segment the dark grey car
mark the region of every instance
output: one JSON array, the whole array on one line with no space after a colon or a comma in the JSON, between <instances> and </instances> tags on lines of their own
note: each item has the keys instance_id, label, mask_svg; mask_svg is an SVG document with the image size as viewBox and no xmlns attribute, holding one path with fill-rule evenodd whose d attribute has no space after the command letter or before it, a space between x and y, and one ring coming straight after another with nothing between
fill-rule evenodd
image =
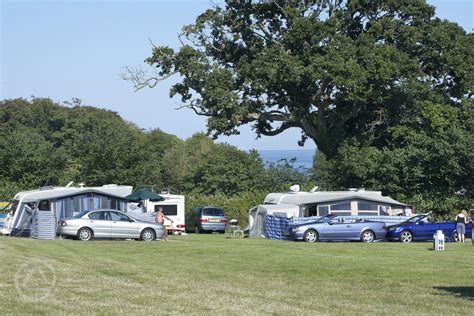
<instances>
[{"instance_id":1,"label":"dark grey car","mask_svg":"<svg viewBox=\"0 0 474 316\"><path fill-rule=\"evenodd\" d=\"M227 219L222 208L214 206L204 206L193 209L195 218L194 222L195 224L195 231L198 235L200 233L211 232L219 232L224 233L226 228Z\"/></svg>"},{"instance_id":2,"label":"dark grey car","mask_svg":"<svg viewBox=\"0 0 474 316\"><path fill-rule=\"evenodd\" d=\"M73 218L60 220L57 231L59 235L77 237L77 239L85 241L94 238L109 238L138 239L146 241L161 239L164 233L163 226L155 223L139 221L122 212L115 210L98 210L82 213Z\"/></svg>"}]
</instances>

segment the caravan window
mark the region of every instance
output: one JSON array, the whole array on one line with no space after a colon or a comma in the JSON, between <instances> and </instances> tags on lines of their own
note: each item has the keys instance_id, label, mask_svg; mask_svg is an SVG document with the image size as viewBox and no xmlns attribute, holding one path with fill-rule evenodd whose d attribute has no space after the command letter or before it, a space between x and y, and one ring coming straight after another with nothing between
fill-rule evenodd
<instances>
[{"instance_id":1,"label":"caravan window","mask_svg":"<svg viewBox=\"0 0 474 316\"><path fill-rule=\"evenodd\" d=\"M110 209L111 207L111 202L109 197L100 195L95 195L92 197L93 205L93 210L100 209Z\"/></svg>"},{"instance_id":2,"label":"caravan window","mask_svg":"<svg viewBox=\"0 0 474 316\"><path fill-rule=\"evenodd\" d=\"M340 203L335 203L330 205L331 211L350 211L351 209L351 203L349 202L344 202ZM330 212L333 213L334 215L334 212Z\"/></svg>"},{"instance_id":3,"label":"caravan window","mask_svg":"<svg viewBox=\"0 0 474 316\"><path fill-rule=\"evenodd\" d=\"M379 215L378 208L378 204L372 202L364 201L358 201L357 203L358 211L358 215L367 216L375 216Z\"/></svg>"},{"instance_id":4,"label":"caravan window","mask_svg":"<svg viewBox=\"0 0 474 316\"><path fill-rule=\"evenodd\" d=\"M39 203L38 210L41 211L49 211L49 202L48 200L44 200Z\"/></svg>"},{"instance_id":5,"label":"caravan window","mask_svg":"<svg viewBox=\"0 0 474 316\"><path fill-rule=\"evenodd\" d=\"M328 215L329 210L329 206L327 205L323 205L325 206L318 206L318 214L319 216L323 216Z\"/></svg>"},{"instance_id":6,"label":"caravan window","mask_svg":"<svg viewBox=\"0 0 474 316\"><path fill-rule=\"evenodd\" d=\"M334 214L340 216L350 216L351 214L351 203L349 202L338 202L336 203L330 204L330 214Z\"/></svg>"},{"instance_id":7,"label":"caravan window","mask_svg":"<svg viewBox=\"0 0 474 316\"><path fill-rule=\"evenodd\" d=\"M307 216L311 217L314 216L318 216L318 209L317 205L309 205L307 208Z\"/></svg>"},{"instance_id":8,"label":"caravan window","mask_svg":"<svg viewBox=\"0 0 474 316\"><path fill-rule=\"evenodd\" d=\"M112 209L124 211L126 210L126 202L125 200L121 200L116 198L111 198L110 201L110 209Z\"/></svg>"},{"instance_id":9,"label":"caravan window","mask_svg":"<svg viewBox=\"0 0 474 316\"><path fill-rule=\"evenodd\" d=\"M387 216L390 215L389 212L389 207L387 206L380 205L379 208L379 214L383 216Z\"/></svg>"},{"instance_id":10,"label":"caravan window","mask_svg":"<svg viewBox=\"0 0 474 316\"><path fill-rule=\"evenodd\" d=\"M334 214L340 216L351 216L351 211L331 211L331 214Z\"/></svg>"},{"instance_id":11,"label":"caravan window","mask_svg":"<svg viewBox=\"0 0 474 316\"><path fill-rule=\"evenodd\" d=\"M358 207L358 211L377 211L378 209L377 205L376 203L366 202L359 202L357 203Z\"/></svg>"},{"instance_id":12,"label":"caravan window","mask_svg":"<svg viewBox=\"0 0 474 316\"><path fill-rule=\"evenodd\" d=\"M163 209L163 214L167 216L176 216L177 214L177 205L175 204L173 205L155 205L155 212L159 211L158 210L158 208L162 207Z\"/></svg>"},{"instance_id":13,"label":"caravan window","mask_svg":"<svg viewBox=\"0 0 474 316\"><path fill-rule=\"evenodd\" d=\"M80 213L84 211L88 211L91 210L90 200L88 195L86 194L82 195L74 196L73 201L74 199L74 214Z\"/></svg>"},{"instance_id":14,"label":"caravan window","mask_svg":"<svg viewBox=\"0 0 474 316\"><path fill-rule=\"evenodd\" d=\"M74 202L72 198L68 197L67 198L59 199L55 201L52 202L55 211L56 217L56 219L65 218L69 218L73 217L73 216L78 213L74 213Z\"/></svg>"}]
</instances>

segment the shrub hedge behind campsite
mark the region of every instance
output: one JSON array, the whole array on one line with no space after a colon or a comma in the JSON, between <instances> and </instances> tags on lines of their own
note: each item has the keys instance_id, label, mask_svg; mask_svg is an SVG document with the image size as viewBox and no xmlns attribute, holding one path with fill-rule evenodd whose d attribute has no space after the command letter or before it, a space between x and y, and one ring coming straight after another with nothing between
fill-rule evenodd
<instances>
[{"instance_id":1,"label":"shrub hedge behind campsite","mask_svg":"<svg viewBox=\"0 0 474 316\"><path fill-rule=\"evenodd\" d=\"M248 215L249 209L259 204L262 204L264 199L268 192L262 191L256 191L252 192L245 192L237 195L229 196L223 194L209 195L205 195L201 194L197 195L186 195L186 223L187 229L194 230L193 223L192 209L199 206L206 206L210 205L215 206L219 206L223 208L227 219L238 219L239 225L243 227L247 225L248 221Z\"/></svg>"}]
</instances>

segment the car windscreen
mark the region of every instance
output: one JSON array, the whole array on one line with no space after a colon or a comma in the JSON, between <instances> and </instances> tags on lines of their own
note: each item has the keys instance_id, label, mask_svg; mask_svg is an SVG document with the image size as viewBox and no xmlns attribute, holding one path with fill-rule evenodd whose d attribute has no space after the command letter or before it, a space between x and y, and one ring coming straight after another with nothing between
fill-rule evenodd
<instances>
[{"instance_id":1,"label":"car windscreen","mask_svg":"<svg viewBox=\"0 0 474 316\"><path fill-rule=\"evenodd\" d=\"M222 209L216 208L205 208L203 211L203 216L224 216L224 213Z\"/></svg>"},{"instance_id":2,"label":"car windscreen","mask_svg":"<svg viewBox=\"0 0 474 316\"><path fill-rule=\"evenodd\" d=\"M415 216L414 216L410 218L405 221L407 223L414 223L422 219L428 217L425 215L417 215Z\"/></svg>"},{"instance_id":3,"label":"car windscreen","mask_svg":"<svg viewBox=\"0 0 474 316\"><path fill-rule=\"evenodd\" d=\"M317 223L324 223L328 221L333 218L334 218L334 216L330 214L328 215L326 215L317 219L316 222Z\"/></svg>"}]
</instances>

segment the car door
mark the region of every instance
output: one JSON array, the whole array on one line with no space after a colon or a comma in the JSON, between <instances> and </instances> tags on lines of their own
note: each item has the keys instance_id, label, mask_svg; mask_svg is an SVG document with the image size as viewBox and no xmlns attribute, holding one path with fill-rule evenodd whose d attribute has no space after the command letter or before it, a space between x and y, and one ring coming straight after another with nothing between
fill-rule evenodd
<instances>
[{"instance_id":1,"label":"car door","mask_svg":"<svg viewBox=\"0 0 474 316\"><path fill-rule=\"evenodd\" d=\"M346 239L355 240L360 240L361 236L362 230L366 225L366 223L356 222L347 222L346 225L347 231L345 232L346 234Z\"/></svg>"},{"instance_id":2,"label":"car door","mask_svg":"<svg viewBox=\"0 0 474 316\"><path fill-rule=\"evenodd\" d=\"M433 223L422 221L420 221L416 223L416 227L414 235L414 238L418 240L426 240L433 239L433 235L436 231L440 227L442 227L437 223Z\"/></svg>"},{"instance_id":3,"label":"car door","mask_svg":"<svg viewBox=\"0 0 474 316\"><path fill-rule=\"evenodd\" d=\"M322 240L326 240L331 238L331 233L332 225L331 225L327 222L323 223L321 223L315 224L312 228L316 229L319 235L319 239Z\"/></svg>"},{"instance_id":4,"label":"car door","mask_svg":"<svg viewBox=\"0 0 474 316\"><path fill-rule=\"evenodd\" d=\"M111 227L112 237L121 238L139 238L138 224L132 219L128 216L119 212L109 211L111 217L112 223Z\"/></svg>"},{"instance_id":5,"label":"car door","mask_svg":"<svg viewBox=\"0 0 474 316\"><path fill-rule=\"evenodd\" d=\"M333 219L327 223L326 232L325 231L326 236L325 239L336 240L340 240L349 239L350 231L351 231L351 227L350 223L346 223L337 221L336 219Z\"/></svg>"},{"instance_id":6,"label":"car door","mask_svg":"<svg viewBox=\"0 0 474 316\"><path fill-rule=\"evenodd\" d=\"M97 212L92 212L88 214L89 220L89 224L93 231L95 237L110 237L111 233L111 229L112 223L110 219L110 217L107 211L95 211Z\"/></svg>"}]
</instances>

